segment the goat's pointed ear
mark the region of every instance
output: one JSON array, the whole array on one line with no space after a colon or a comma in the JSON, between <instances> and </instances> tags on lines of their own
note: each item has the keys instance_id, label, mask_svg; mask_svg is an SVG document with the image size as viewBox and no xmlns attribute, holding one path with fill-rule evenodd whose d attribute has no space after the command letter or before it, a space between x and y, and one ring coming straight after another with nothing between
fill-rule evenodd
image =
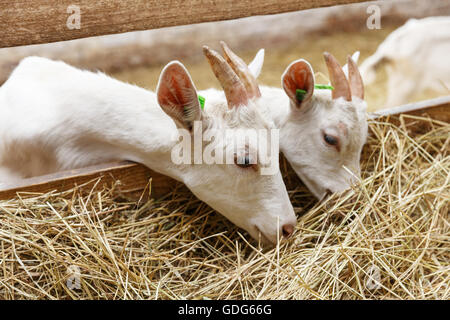
<instances>
[{"instance_id":1,"label":"goat's pointed ear","mask_svg":"<svg viewBox=\"0 0 450 320\"><path fill-rule=\"evenodd\" d=\"M314 82L315 84L314 75L312 69L310 65L306 60L301 59L293 62L289 65L282 76L282 86L284 90L294 105L299 108L309 101L313 95L314 89Z\"/></svg>"},{"instance_id":2,"label":"goat's pointed ear","mask_svg":"<svg viewBox=\"0 0 450 320\"><path fill-rule=\"evenodd\" d=\"M165 67L161 73L157 88L157 99L159 104L165 113L167 114L174 120L178 127L182 127L191 131L193 127L193 122L201 119L201 110L196 89L190 76L184 65L177 61L172 61Z\"/></svg>"},{"instance_id":3,"label":"goat's pointed ear","mask_svg":"<svg viewBox=\"0 0 450 320\"><path fill-rule=\"evenodd\" d=\"M257 53L255 57L252 61L248 66L249 69L252 75L257 79L260 74L263 66L264 60L265 51L264 49L260 49Z\"/></svg>"}]
</instances>

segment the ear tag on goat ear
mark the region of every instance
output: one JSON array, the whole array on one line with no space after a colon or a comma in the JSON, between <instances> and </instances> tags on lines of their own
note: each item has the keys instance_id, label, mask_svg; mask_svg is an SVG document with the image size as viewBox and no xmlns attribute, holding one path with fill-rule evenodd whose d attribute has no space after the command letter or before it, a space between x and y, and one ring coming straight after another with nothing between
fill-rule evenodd
<instances>
[{"instance_id":1,"label":"ear tag on goat ear","mask_svg":"<svg viewBox=\"0 0 450 320\"><path fill-rule=\"evenodd\" d=\"M296 89L296 97L299 102L303 101L305 94L306 96L307 91L302 89Z\"/></svg>"},{"instance_id":2,"label":"ear tag on goat ear","mask_svg":"<svg viewBox=\"0 0 450 320\"><path fill-rule=\"evenodd\" d=\"M306 96L307 91L302 89L296 89L296 97L299 102L303 101L305 94ZM316 89L323 89L334 90L334 87L330 85L319 84L315 84L314 87Z\"/></svg>"},{"instance_id":3,"label":"ear tag on goat ear","mask_svg":"<svg viewBox=\"0 0 450 320\"><path fill-rule=\"evenodd\" d=\"M334 90L334 87L330 85L319 84L315 84L314 87L316 89L325 89Z\"/></svg>"},{"instance_id":4,"label":"ear tag on goat ear","mask_svg":"<svg viewBox=\"0 0 450 320\"><path fill-rule=\"evenodd\" d=\"M203 96L199 95L198 94L198 98L202 111L204 108L205 102L205 98Z\"/></svg>"}]
</instances>

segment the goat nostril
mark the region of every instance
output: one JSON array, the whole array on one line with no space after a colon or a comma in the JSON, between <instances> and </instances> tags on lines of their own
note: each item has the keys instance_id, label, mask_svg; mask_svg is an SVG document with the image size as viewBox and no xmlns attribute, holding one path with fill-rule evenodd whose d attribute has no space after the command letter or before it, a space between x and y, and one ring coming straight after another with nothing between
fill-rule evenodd
<instances>
[{"instance_id":1,"label":"goat nostril","mask_svg":"<svg viewBox=\"0 0 450 320\"><path fill-rule=\"evenodd\" d=\"M289 238L292 234L294 231L294 226L290 224L286 224L282 226L282 231L283 235L285 238Z\"/></svg>"}]
</instances>

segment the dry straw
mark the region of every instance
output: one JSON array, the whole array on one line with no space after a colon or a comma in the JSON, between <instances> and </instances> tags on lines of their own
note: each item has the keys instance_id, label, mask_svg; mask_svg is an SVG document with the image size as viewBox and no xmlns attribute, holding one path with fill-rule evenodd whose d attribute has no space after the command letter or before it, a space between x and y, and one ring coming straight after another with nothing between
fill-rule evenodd
<instances>
[{"instance_id":1,"label":"dry straw","mask_svg":"<svg viewBox=\"0 0 450 320\"><path fill-rule=\"evenodd\" d=\"M299 218L294 237L274 248L262 248L246 234L201 202L183 188L178 188L163 199L136 203L120 198L115 191L116 186L106 186L102 191L90 192L91 188L79 188L63 193L52 193L0 202L0 299L321 299L450 299L449 203L450 191L450 125L424 119L411 119L416 122L427 122L430 130L414 136L408 134L405 126L395 126L387 122L372 121L370 125L372 133L362 159L363 179L360 185L341 195L336 195L318 204L288 169L285 174L290 196Z\"/></svg>"}]
</instances>

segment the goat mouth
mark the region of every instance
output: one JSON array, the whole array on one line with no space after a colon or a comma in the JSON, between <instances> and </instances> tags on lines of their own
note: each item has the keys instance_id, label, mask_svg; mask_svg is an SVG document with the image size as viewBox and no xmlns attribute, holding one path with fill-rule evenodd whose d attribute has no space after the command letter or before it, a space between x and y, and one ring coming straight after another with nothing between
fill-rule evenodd
<instances>
[{"instance_id":1,"label":"goat mouth","mask_svg":"<svg viewBox=\"0 0 450 320\"><path fill-rule=\"evenodd\" d=\"M260 230L256 225L255 228L258 236L257 238L258 242L263 243L261 244L266 244L275 245L275 243L273 241L269 240L269 238L262 232Z\"/></svg>"},{"instance_id":2,"label":"goat mouth","mask_svg":"<svg viewBox=\"0 0 450 320\"><path fill-rule=\"evenodd\" d=\"M294 171L295 171L297 175L309 191L314 197L320 200L323 199L323 193L320 192L320 188L318 188L314 182L314 180L309 178L308 176L304 174L302 170L303 166L298 167L294 165Z\"/></svg>"},{"instance_id":3,"label":"goat mouth","mask_svg":"<svg viewBox=\"0 0 450 320\"><path fill-rule=\"evenodd\" d=\"M324 202L330 197L334 194L333 193L330 189L326 189L324 193L323 194L323 195L319 201L320 202Z\"/></svg>"}]
</instances>

